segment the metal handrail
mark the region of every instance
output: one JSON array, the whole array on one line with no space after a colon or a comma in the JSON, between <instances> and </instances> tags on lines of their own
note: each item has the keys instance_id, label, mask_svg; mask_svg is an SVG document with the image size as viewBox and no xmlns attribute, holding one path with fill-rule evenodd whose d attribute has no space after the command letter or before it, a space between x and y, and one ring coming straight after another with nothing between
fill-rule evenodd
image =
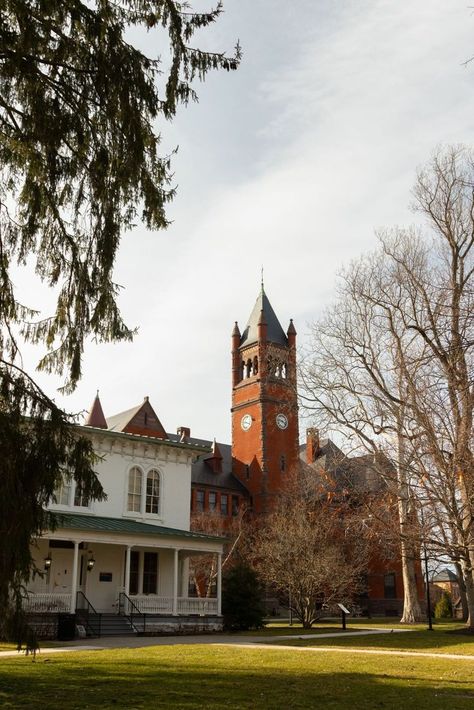
<instances>
[{"instance_id":1,"label":"metal handrail","mask_svg":"<svg viewBox=\"0 0 474 710\"><path fill-rule=\"evenodd\" d=\"M81 619L85 624L91 633L100 637L101 635L101 613L98 613L82 591L78 590L76 594L76 613L83 611L87 613L83 615L80 614ZM89 621L91 617L98 621L98 629L93 626ZM86 606L85 608L79 607L79 601L81 600L85 601Z\"/></svg>"},{"instance_id":2,"label":"metal handrail","mask_svg":"<svg viewBox=\"0 0 474 710\"><path fill-rule=\"evenodd\" d=\"M123 609L123 615L129 619L131 626L135 629L136 633L140 631L134 622L134 609L136 614L142 621L143 626L142 631L145 632L146 626L146 614L141 611L130 598L125 592L119 592L119 614ZM124 600L128 602L128 606L129 614L126 613L125 608Z\"/></svg>"}]
</instances>

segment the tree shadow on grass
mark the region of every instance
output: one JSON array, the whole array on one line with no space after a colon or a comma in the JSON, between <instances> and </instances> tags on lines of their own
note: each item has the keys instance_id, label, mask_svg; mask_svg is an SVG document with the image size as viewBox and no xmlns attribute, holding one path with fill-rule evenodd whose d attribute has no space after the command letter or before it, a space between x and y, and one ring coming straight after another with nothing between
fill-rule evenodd
<instances>
[{"instance_id":1,"label":"tree shadow on grass","mask_svg":"<svg viewBox=\"0 0 474 710\"><path fill-rule=\"evenodd\" d=\"M180 647L157 651L153 649L56 655L47 659L46 654L33 663L27 659L5 659L0 662L0 706L6 708L23 708L31 705L40 709L58 708L65 710L108 708L182 708L186 710L231 708L364 708L442 709L471 710L474 705L474 683L472 673L458 672L454 661L445 673L438 662L390 658L386 664L376 659L334 658L335 654L307 654L234 649Z\"/></svg>"}]
</instances>

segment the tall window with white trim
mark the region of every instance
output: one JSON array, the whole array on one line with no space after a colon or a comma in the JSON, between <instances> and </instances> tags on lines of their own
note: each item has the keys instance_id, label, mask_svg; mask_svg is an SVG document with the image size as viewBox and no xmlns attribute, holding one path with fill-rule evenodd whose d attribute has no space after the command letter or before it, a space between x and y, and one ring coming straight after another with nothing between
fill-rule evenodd
<instances>
[{"instance_id":1,"label":"tall window with white trim","mask_svg":"<svg viewBox=\"0 0 474 710\"><path fill-rule=\"evenodd\" d=\"M141 513L142 488L143 474L140 468L135 466L129 471L128 482L128 497L127 510L130 512L134 512Z\"/></svg>"},{"instance_id":2,"label":"tall window with white trim","mask_svg":"<svg viewBox=\"0 0 474 710\"><path fill-rule=\"evenodd\" d=\"M145 512L151 514L159 514L160 479L159 473L155 470L150 470L147 475L146 486L146 495Z\"/></svg>"}]
</instances>

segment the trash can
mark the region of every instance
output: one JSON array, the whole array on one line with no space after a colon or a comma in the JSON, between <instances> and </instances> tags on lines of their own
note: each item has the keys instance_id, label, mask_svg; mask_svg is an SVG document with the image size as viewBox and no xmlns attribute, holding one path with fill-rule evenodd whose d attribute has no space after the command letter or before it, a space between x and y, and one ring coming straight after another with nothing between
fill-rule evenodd
<instances>
[{"instance_id":1,"label":"trash can","mask_svg":"<svg viewBox=\"0 0 474 710\"><path fill-rule=\"evenodd\" d=\"M74 640L76 633L76 615L71 613L67 614L63 613L58 615L58 626L57 639L61 641L65 641Z\"/></svg>"}]
</instances>

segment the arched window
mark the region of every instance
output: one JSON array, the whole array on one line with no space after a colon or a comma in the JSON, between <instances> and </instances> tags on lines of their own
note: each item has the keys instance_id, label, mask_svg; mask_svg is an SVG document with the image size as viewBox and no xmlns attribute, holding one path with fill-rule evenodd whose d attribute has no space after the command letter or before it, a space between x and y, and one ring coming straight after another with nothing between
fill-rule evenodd
<instances>
[{"instance_id":1,"label":"arched window","mask_svg":"<svg viewBox=\"0 0 474 710\"><path fill-rule=\"evenodd\" d=\"M146 493L145 512L151 514L159 514L160 479L159 473L155 470L150 470L147 475L146 486Z\"/></svg>"},{"instance_id":2,"label":"arched window","mask_svg":"<svg viewBox=\"0 0 474 710\"><path fill-rule=\"evenodd\" d=\"M253 361L253 374L254 376L258 374L258 357L256 356L254 356Z\"/></svg>"},{"instance_id":3,"label":"arched window","mask_svg":"<svg viewBox=\"0 0 474 710\"><path fill-rule=\"evenodd\" d=\"M252 369L252 363L251 359L248 359L246 365L246 376L248 379L251 375Z\"/></svg>"},{"instance_id":4,"label":"arched window","mask_svg":"<svg viewBox=\"0 0 474 710\"><path fill-rule=\"evenodd\" d=\"M280 470L282 473L285 472L286 468L286 459L285 455L282 454L280 457Z\"/></svg>"},{"instance_id":5,"label":"arched window","mask_svg":"<svg viewBox=\"0 0 474 710\"><path fill-rule=\"evenodd\" d=\"M127 510L130 512L135 512L140 513L141 511L142 486L143 474L140 468L135 466L129 471L128 486L128 497Z\"/></svg>"}]
</instances>

